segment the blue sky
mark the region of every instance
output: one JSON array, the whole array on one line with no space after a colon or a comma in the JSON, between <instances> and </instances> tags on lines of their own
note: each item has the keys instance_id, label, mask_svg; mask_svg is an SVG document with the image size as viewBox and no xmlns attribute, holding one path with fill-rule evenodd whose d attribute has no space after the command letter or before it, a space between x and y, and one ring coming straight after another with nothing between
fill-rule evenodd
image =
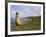
<instances>
[{"instance_id":1,"label":"blue sky","mask_svg":"<svg viewBox=\"0 0 46 37\"><path fill-rule=\"evenodd\" d=\"M17 13L18 11L21 15L21 17L33 16L40 16L41 14L41 6L28 6L16 5L11 5L10 8L10 12L11 18L15 18L16 11Z\"/></svg>"}]
</instances>

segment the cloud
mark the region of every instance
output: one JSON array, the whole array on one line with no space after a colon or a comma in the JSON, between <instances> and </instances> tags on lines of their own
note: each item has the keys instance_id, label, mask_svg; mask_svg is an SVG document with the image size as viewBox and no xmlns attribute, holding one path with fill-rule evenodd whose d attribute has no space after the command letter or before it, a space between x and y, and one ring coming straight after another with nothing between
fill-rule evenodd
<instances>
[{"instance_id":1,"label":"cloud","mask_svg":"<svg viewBox=\"0 0 46 37\"><path fill-rule=\"evenodd\" d=\"M10 12L11 10L11 17L14 18L15 17L15 13L18 12L22 15L21 17L33 16L40 16L41 14L41 7L39 6L25 6L15 5L11 5Z\"/></svg>"}]
</instances>

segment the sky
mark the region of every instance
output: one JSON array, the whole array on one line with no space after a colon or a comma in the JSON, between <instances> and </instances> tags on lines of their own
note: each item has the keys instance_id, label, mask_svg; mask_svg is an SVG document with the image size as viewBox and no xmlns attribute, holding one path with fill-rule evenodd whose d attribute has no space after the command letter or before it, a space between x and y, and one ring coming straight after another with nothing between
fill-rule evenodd
<instances>
[{"instance_id":1,"label":"sky","mask_svg":"<svg viewBox=\"0 0 46 37\"><path fill-rule=\"evenodd\" d=\"M41 6L28 6L16 5L11 5L10 8L10 12L11 18L15 18L16 12L19 12L21 15L21 17L33 16L40 16L41 14Z\"/></svg>"}]
</instances>

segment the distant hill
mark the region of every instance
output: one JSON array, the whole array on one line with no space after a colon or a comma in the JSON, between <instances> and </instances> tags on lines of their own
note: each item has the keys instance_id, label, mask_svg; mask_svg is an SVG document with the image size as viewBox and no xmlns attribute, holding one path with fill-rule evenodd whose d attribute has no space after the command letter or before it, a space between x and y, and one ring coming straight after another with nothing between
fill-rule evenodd
<instances>
[{"instance_id":1,"label":"distant hill","mask_svg":"<svg viewBox=\"0 0 46 37\"><path fill-rule=\"evenodd\" d=\"M31 19L36 18L41 18L41 16L29 16L25 18Z\"/></svg>"}]
</instances>

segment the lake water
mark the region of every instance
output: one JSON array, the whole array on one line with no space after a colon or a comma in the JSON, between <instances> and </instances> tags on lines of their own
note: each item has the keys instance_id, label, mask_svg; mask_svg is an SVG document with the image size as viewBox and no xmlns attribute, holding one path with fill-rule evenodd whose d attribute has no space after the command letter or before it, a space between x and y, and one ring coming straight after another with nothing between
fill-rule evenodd
<instances>
[{"instance_id":1,"label":"lake water","mask_svg":"<svg viewBox=\"0 0 46 37\"><path fill-rule=\"evenodd\" d=\"M15 27L16 26L15 23L16 23L14 18L11 18L11 29Z\"/></svg>"}]
</instances>

